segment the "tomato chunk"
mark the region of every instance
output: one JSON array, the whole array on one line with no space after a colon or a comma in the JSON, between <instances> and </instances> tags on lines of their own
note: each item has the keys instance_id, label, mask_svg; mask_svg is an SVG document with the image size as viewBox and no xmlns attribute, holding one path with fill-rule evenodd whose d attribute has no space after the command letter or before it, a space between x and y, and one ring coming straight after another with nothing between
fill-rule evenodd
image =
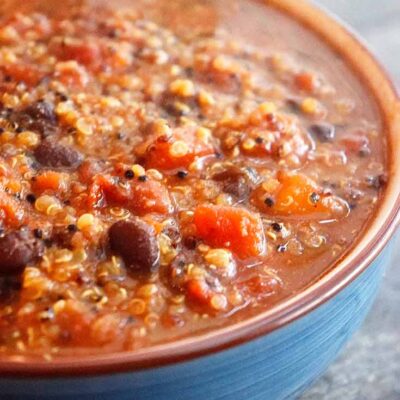
<instances>
[{"instance_id":1,"label":"tomato chunk","mask_svg":"<svg viewBox=\"0 0 400 400\"><path fill-rule=\"evenodd\" d=\"M192 301L196 302L197 304L204 305L208 305L212 292L207 284L204 279L192 279L187 282L187 288L186 286L187 294L188 298Z\"/></svg>"},{"instance_id":2,"label":"tomato chunk","mask_svg":"<svg viewBox=\"0 0 400 400\"><path fill-rule=\"evenodd\" d=\"M261 255L265 250L265 239L262 222L260 216L244 209L227 206L220 206L207 205L196 207L194 215L194 223L197 231L197 235L205 241L209 245L215 247L226 247L236 254L239 258L244 259Z\"/></svg>"},{"instance_id":3,"label":"tomato chunk","mask_svg":"<svg viewBox=\"0 0 400 400\"><path fill-rule=\"evenodd\" d=\"M85 42L82 40L73 38L63 42L54 44L52 50L59 60L66 61L73 60L87 67L96 68L100 65L101 55L101 51L99 46L95 43Z\"/></svg>"},{"instance_id":4,"label":"tomato chunk","mask_svg":"<svg viewBox=\"0 0 400 400\"><path fill-rule=\"evenodd\" d=\"M294 79L295 83L295 84L299 89L304 91L308 93L312 93L315 92L319 85L318 79L317 78L314 74L305 72L304 72L297 74Z\"/></svg>"},{"instance_id":5,"label":"tomato chunk","mask_svg":"<svg viewBox=\"0 0 400 400\"><path fill-rule=\"evenodd\" d=\"M29 86L34 86L38 85L41 80L46 76L46 72L33 65L12 64L1 67L2 72L6 75L12 78L13 81L17 82L23 82Z\"/></svg>"},{"instance_id":6,"label":"tomato chunk","mask_svg":"<svg viewBox=\"0 0 400 400\"><path fill-rule=\"evenodd\" d=\"M143 215L151 212L163 214L169 214L172 210L172 206L167 189L162 183L149 179L142 181L136 179L123 186L119 185L111 176L96 175L90 188L89 193L89 207L102 207L107 204L120 206L129 209L139 215Z\"/></svg>"},{"instance_id":7,"label":"tomato chunk","mask_svg":"<svg viewBox=\"0 0 400 400\"><path fill-rule=\"evenodd\" d=\"M58 308L62 308L57 311L55 318L60 329L59 339L61 342L65 341L77 344L82 343L87 343L85 340L93 320L93 316L87 306L83 303L68 299Z\"/></svg>"},{"instance_id":8,"label":"tomato chunk","mask_svg":"<svg viewBox=\"0 0 400 400\"><path fill-rule=\"evenodd\" d=\"M205 138L200 135L193 128L189 129L185 128L185 130L180 130L176 132L170 137L163 136L158 138L147 147L147 151L145 157L146 162L146 167L151 168L155 168L163 170L167 170L179 168L186 168L197 158L209 155L214 154L214 149L211 143Z\"/></svg>"},{"instance_id":9,"label":"tomato chunk","mask_svg":"<svg viewBox=\"0 0 400 400\"><path fill-rule=\"evenodd\" d=\"M341 138L340 142L344 147L346 154L356 153L362 155L364 154L367 155L371 152L369 140L365 135L361 134L349 134Z\"/></svg>"},{"instance_id":10,"label":"tomato chunk","mask_svg":"<svg viewBox=\"0 0 400 400\"><path fill-rule=\"evenodd\" d=\"M25 219L24 211L15 199L9 195L4 191L4 187L0 186L0 222L8 225L9 226L19 226Z\"/></svg>"},{"instance_id":11,"label":"tomato chunk","mask_svg":"<svg viewBox=\"0 0 400 400\"><path fill-rule=\"evenodd\" d=\"M64 192L67 188L67 182L65 174L54 171L46 171L36 177L32 185L34 190L39 192L43 192L47 190L55 191L59 191Z\"/></svg>"}]
</instances>

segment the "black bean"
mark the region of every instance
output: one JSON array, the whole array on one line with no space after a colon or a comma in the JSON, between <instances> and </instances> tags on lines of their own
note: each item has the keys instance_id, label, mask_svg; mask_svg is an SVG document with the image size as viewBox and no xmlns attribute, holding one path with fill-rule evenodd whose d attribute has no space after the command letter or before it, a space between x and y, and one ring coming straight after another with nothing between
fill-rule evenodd
<instances>
[{"instance_id":1,"label":"black bean","mask_svg":"<svg viewBox=\"0 0 400 400\"><path fill-rule=\"evenodd\" d=\"M187 236L189 237L185 237L183 241L184 246L191 250L194 250L196 248L197 244L197 238L196 238L193 236Z\"/></svg>"},{"instance_id":2,"label":"black bean","mask_svg":"<svg viewBox=\"0 0 400 400\"><path fill-rule=\"evenodd\" d=\"M0 238L0 274L7 275L19 274L25 267L29 263L43 255L44 249L43 242L37 239L30 230L22 229L21 230L8 233Z\"/></svg>"},{"instance_id":3,"label":"black bean","mask_svg":"<svg viewBox=\"0 0 400 400\"><path fill-rule=\"evenodd\" d=\"M334 140L336 132L335 133L335 128L333 125L326 123L322 123L320 124L316 124L312 125L309 127L309 131L314 138L321 142L329 142Z\"/></svg>"},{"instance_id":4,"label":"black bean","mask_svg":"<svg viewBox=\"0 0 400 400\"><path fill-rule=\"evenodd\" d=\"M53 105L45 101L38 101L21 110L13 113L10 118L10 121L16 126L16 130L31 130L40 134L44 137L52 135L56 132L57 124L57 119Z\"/></svg>"},{"instance_id":5,"label":"black bean","mask_svg":"<svg viewBox=\"0 0 400 400\"><path fill-rule=\"evenodd\" d=\"M77 229L76 225L72 224L71 223L71 227L76 227L71 229L69 224L66 228L66 226L54 226L50 238L46 239L49 246L50 247L54 244L63 248L72 248L72 239Z\"/></svg>"},{"instance_id":6,"label":"black bean","mask_svg":"<svg viewBox=\"0 0 400 400\"><path fill-rule=\"evenodd\" d=\"M34 154L35 158L42 166L47 167L56 168L54 169L62 168L75 169L83 162L83 157L81 153L71 147L66 146L56 142L54 140L46 139L35 149Z\"/></svg>"},{"instance_id":7,"label":"black bean","mask_svg":"<svg viewBox=\"0 0 400 400\"><path fill-rule=\"evenodd\" d=\"M0 276L0 301L4 303L5 302L9 302L14 298L21 288L21 277L18 275L13 275L9 276Z\"/></svg>"},{"instance_id":8,"label":"black bean","mask_svg":"<svg viewBox=\"0 0 400 400\"><path fill-rule=\"evenodd\" d=\"M299 113L301 108L300 105L300 101L294 100L296 99L288 99L286 102L287 107L290 112L295 113Z\"/></svg>"},{"instance_id":9,"label":"black bean","mask_svg":"<svg viewBox=\"0 0 400 400\"><path fill-rule=\"evenodd\" d=\"M42 119L49 123L56 124L57 120L53 105L43 100L40 100L23 109L25 113L30 116L34 119Z\"/></svg>"},{"instance_id":10,"label":"black bean","mask_svg":"<svg viewBox=\"0 0 400 400\"><path fill-rule=\"evenodd\" d=\"M222 190L226 193L230 194L234 196L240 201L245 201L249 195L251 190L251 183L247 173L238 167L234 166L230 166L225 170L219 173L215 174L212 178L216 181L222 183Z\"/></svg>"},{"instance_id":11,"label":"black bean","mask_svg":"<svg viewBox=\"0 0 400 400\"><path fill-rule=\"evenodd\" d=\"M180 293L184 291L187 280L186 269L185 267L189 262L184 254L179 254L172 262L168 267L160 271L160 277L171 290L175 293Z\"/></svg>"},{"instance_id":12,"label":"black bean","mask_svg":"<svg viewBox=\"0 0 400 400\"><path fill-rule=\"evenodd\" d=\"M115 222L109 229L109 241L111 249L122 257L128 269L133 273L146 274L154 272L159 268L160 262L160 251L159 246L154 228L141 219L137 217L133 219Z\"/></svg>"}]
</instances>

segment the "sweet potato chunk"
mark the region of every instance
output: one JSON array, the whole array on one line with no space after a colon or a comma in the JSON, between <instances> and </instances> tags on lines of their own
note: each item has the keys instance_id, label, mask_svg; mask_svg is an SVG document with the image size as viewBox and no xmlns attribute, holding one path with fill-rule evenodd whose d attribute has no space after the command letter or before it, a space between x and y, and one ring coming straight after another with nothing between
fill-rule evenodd
<instances>
[{"instance_id":1,"label":"sweet potato chunk","mask_svg":"<svg viewBox=\"0 0 400 400\"><path fill-rule=\"evenodd\" d=\"M280 215L284 216L297 215L302 215L304 216L317 214L331 216L341 213L346 214L348 210L347 203L343 200L330 194L324 194L322 190L313 180L302 174L294 174L280 171L277 176L276 184L271 185L271 190L264 191L265 184L256 193L256 201L263 212L273 215Z\"/></svg>"},{"instance_id":2,"label":"sweet potato chunk","mask_svg":"<svg viewBox=\"0 0 400 400\"><path fill-rule=\"evenodd\" d=\"M194 214L194 222L197 231L197 235L209 245L215 247L226 247L236 254L239 258L244 259L261 255L265 250L265 238L262 224L260 216L245 209L226 206L218 206L206 205L197 207Z\"/></svg>"}]
</instances>

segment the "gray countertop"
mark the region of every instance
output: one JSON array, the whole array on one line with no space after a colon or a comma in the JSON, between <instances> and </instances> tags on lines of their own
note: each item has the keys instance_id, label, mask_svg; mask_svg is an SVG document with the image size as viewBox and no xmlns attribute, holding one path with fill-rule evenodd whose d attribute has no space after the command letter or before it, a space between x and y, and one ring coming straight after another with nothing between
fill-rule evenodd
<instances>
[{"instance_id":1,"label":"gray countertop","mask_svg":"<svg viewBox=\"0 0 400 400\"><path fill-rule=\"evenodd\" d=\"M400 400L400 255L400 237L398 233L391 265L387 272L377 300L363 327L355 336L336 362L318 382L300 400ZM315 2L334 12L358 31L369 43L370 47L392 75L396 84L400 85L400 0L316 0Z\"/></svg>"}]
</instances>

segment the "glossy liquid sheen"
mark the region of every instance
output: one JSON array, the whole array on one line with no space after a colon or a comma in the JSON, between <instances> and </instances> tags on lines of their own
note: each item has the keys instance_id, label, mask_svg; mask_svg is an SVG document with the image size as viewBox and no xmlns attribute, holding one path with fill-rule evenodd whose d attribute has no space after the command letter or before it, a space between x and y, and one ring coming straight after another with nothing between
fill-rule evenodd
<instances>
[{"instance_id":1,"label":"glossy liquid sheen","mask_svg":"<svg viewBox=\"0 0 400 400\"><path fill-rule=\"evenodd\" d=\"M106 2L67 1L68 7L59 8L56 1L4 2L1 8L0 46L1 144L3 229L5 237L20 244L28 237L35 249L17 266L3 264L0 334L1 352L51 358L78 354L132 350L193 335L241 320L270 308L313 283L347 253L372 218L386 180L386 140L376 105L343 60L309 31L260 1L114 1L110 11ZM23 229L27 232L24 239L13 234Z\"/></svg>"}]
</instances>

